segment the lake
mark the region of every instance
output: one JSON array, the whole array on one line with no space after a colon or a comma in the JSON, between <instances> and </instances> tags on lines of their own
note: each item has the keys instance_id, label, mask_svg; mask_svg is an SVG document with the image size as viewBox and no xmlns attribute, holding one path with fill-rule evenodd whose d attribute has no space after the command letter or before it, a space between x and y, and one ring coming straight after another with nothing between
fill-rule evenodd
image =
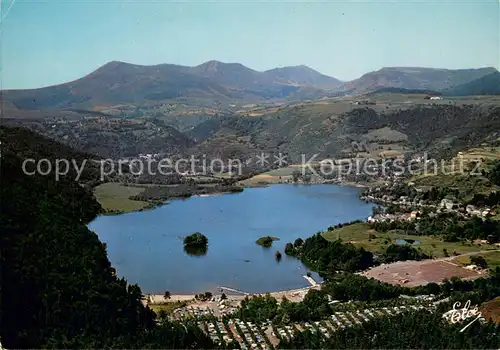
<instances>
[{"instance_id":1,"label":"lake","mask_svg":"<svg viewBox=\"0 0 500 350\"><path fill-rule=\"evenodd\" d=\"M215 290L219 286L230 287L252 293L261 293L305 287L309 284L303 277L308 271L301 262L284 254L284 245L300 237L306 238L335 224L365 218L371 214L373 205L359 200L360 188L331 185L273 185L268 187L245 189L242 193L190 198L185 200L175 200L153 210L110 216L100 216L89 224L89 228L97 233L100 239L107 244L108 255L119 276L124 277L131 283L138 283L144 293L162 293L167 290L173 293L196 293ZM209 245L207 254L203 256L191 256L185 253L183 247L183 237L197 231L208 237ZM254 243L258 238L267 235L281 238L270 248L264 248ZM274 257L277 250L281 251L283 258L279 263Z\"/></svg>"}]
</instances>

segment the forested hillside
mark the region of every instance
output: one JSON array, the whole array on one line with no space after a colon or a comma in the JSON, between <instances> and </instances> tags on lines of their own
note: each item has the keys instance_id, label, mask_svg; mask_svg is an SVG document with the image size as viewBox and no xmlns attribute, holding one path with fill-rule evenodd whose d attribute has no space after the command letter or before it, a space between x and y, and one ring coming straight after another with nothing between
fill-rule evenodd
<instances>
[{"instance_id":1,"label":"forested hillside","mask_svg":"<svg viewBox=\"0 0 500 350\"><path fill-rule=\"evenodd\" d=\"M2 128L1 133L2 150L0 198L0 259L1 264L0 333L2 345L8 348L132 348L213 348L213 344L201 332L199 328L166 322L156 325L154 313L141 303L141 289L136 285L128 285L124 279L118 279L107 257L105 244L101 243L96 234L87 229L86 224L100 212L100 206L86 189L68 178L57 181L51 176L26 176L21 167L23 156L55 158L64 151L68 157L79 158L79 153L68 154L68 149L52 141L48 149L46 144L29 138L30 133L24 133L17 130Z\"/></svg>"},{"instance_id":2,"label":"forested hillside","mask_svg":"<svg viewBox=\"0 0 500 350\"><path fill-rule=\"evenodd\" d=\"M443 95L454 96L481 95L500 95L500 72L496 71L489 74L467 83L452 87L443 91Z\"/></svg>"},{"instance_id":3,"label":"forested hillside","mask_svg":"<svg viewBox=\"0 0 500 350\"><path fill-rule=\"evenodd\" d=\"M256 117L228 117L204 122L194 128L190 133L191 137L200 141L188 151L192 153L249 155L261 152L277 153L281 152L288 155L288 160L299 162L302 154L307 155L306 159L317 153L320 157L348 157L360 152L374 156L388 150L397 151L401 154L405 152L425 151L436 157L443 157L455 155L457 151L479 145L484 142L495 142L498 137L498 130L500 126L500 108L496 107L470 104L432 104L395 107L389 104L377 106L352 106L348 111L343 105L331 104L316 104L285 107L274 113ZM364 144L363 149L352 149L353 143Z\"/></svg>"}]
</instances>

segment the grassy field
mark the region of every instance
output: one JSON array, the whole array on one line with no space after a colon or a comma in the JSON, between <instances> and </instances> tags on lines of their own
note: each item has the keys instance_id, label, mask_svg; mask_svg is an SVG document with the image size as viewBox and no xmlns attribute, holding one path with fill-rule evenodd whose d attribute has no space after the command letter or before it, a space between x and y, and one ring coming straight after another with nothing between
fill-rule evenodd
<instances>
[{"instance_id":1,"label":"grassy field","mask_svg":"<svg viewBox=\"0 0 500 350\"><path fill-rule=\"evenodd\" d=\"M291 179L293 172L297 171L301 171L300 165L290 165L290 166L273 170L268 172L256 175L249 179L242 181L241 184L245 186L252 186L262 184L269 184L282 183L287 181Z\"/></svg>"},{"instance_id":2,"label":"grassy field","mask_svg":"<svg viewBox=\"0 0 500 350\"><path fill-rule=\"evenodd\" d=\"M476 171L480 171L482 170L489 171L494 162L500 160L500 147L493 147L485 146L483 147L473 148L463 152L459 152L452 160L455 166L455 169L460 169L460 165L468 171L468 169L472 170L475 166L476 162L480 166L473 170Z\"/></svg>"},{"instance_id":3,"label":"grassy field","mask_svg":"<svg viewBox=\"0 0 500 350\"><path fill-rule=\"evenodd\" d=\"M439 162L435 165L432 163L428 165L427 174L419 174L414 176L410 181L415 183L417 187L430 189L431 187L455 189L459 191L461 201L467 201L471 199L475 193L488 194L493 191L499 191L500 187L493 184L485 177L479 173L483 170L488 171L495 161L500 160L500 147L485 147L473 148L466 151L460 152L451 160L443 162Z\"/></svg>"},{"instance_id":4,"label":"grassy field","mask_svg":"<svg viewBox=\"0 0 500 350\"><path fill-rule=\"evenodd\" d=\"M408 140L408 136L398 131L390 129L389 127L383 127L385 128L375 129L370 131L366 134L364 136L367 140L371 141L384 140L395 142L407 141Z\"/></svg>"},{"instance_id":5,"label":"grassy field","mask_svg":"<svg viewBox=\"0 0 500 350\"><path fill-rule=\"evenodd\" d=\"M481 176L473 176L453 174L454 175L435 175L421 176L412 180L417 185L438 187L453 188L469 192L473 191L480 192L487 191L493 188L493 187L489 180Z\"/></svg>"},{"instance_id":6,"label":"grassy field","mask_svg":"<svg viewBox=\"0 0 500 350\"><path fill-rule=\"evenodd\" d=\"M420 178L429 177L432 181L432 176L437 175L441 177L456 178L464 174L468 175L470 171L479 172L482 170L488 170L494 161L500 160L500 147L493 147L485 146L470 149L460 152L452 159L442 163L438 162L436 168L433 164L429 164L427 177L426 175L417 175L414 180ZM479 167L474 166L479 162ZM441 181L437 177L435 181ZM435 169L437 170L437 174L434 174Z\"/></svg>"},{"instance_id":7,"label":"grassy field","mask_svg":"<svg viewBox=\"0 0 500 350\"><path fill-rule=\"evenodd\" d=\"M500 147L482 147L478 148L474 148L464 152L461 154L464 159L471 160L477 160L482 158L484 160L496 160L500 159Z\"/></svg>"},{"instance_id":8,"label":"grassy field","mask_svg":"<svg viewBox=\"0 0 500 350\"><path fill-rule=\"evenodd\" d=\"M414 182L417 187L426 188L437 187L435 188L454 189L458 190L459 194L461 200L466 201L472 199L473 195L477 193L488 194L493 191L499 191L500 187L493 184L486 178L482 176L474 176L453 174L453 175L441 175L416 176L410 181Z\"/></svg>"},{"instance_id":9,"label":"grassy field","mask_svg":"<svg viewBox=\"0 0 500 350\"><path fill-rule=\"evenodd\" d=\"M241 185L246 186L266 185L269 184L283 183L289 179L291 179L291 176L275 176L267 174L260 174L248 179L247 179L241 182Z\"/></svg>"},{"instance_id":10,"label":"grassy field","mask_svg":"<svg viewBox=\"0 0 500 350\"><path fill-rule=\"evenodd\" d=\"M270 171L265 173L266 175L275 176L290 176L296 171L300 172L301 170L301 168L299 167L295 167L291 166L289 167L281 168L273 170Z\"/></svg>"},{"instance_id":11,"label":"grassy field","mask_svg":"<svg viewBox=\"0 0 500 350\"><path fill-rule=\"evenodd\" d=\"M144 191L144 188L125 186L118 183L105 183L96 187L94 191L94 195L103 208L107 211L122 212L129 212L141 209L147 206L148 202L130 200L129 197L136 195Z\"/></svg>"},{"instance_id":12,"label":"grassy field","mask_svg":"<svg viewBox=\"0 0 500 350\"><path fill-rule=\"evenodd\" d=\"M377 155L382 158L395 157L399 157L403 156L403 152L402 151L394 150L386 150L381 152Z\"/></svg>"},{"instance_id":13,"label":"grassy field","mask_svg":"<svg viewBox=\"0 0 500 350\"><path fill-rule=\"evenodd\" d=\"M443 250L445 248L450 256L455 252L461 254L486 250L496 250L500 253L500 251L494 246L483 244L482 245L457 242L443 242L437 238L426 236L407 235L403 232L396 230L385 233L380 233L370 229L369 225L365 223L360 223L352 225L346 226L340 229L323 233L323 237L328 240L336 240L338 237L344 241L349 242L373 252L379 252L383 250L397 239L407 239L418 240L421 244L413 246L417 248L420 247L424 253L432 255L434 257L445 257ZM370 235L376 236L370 239ZM497 260L500 262L500 254Z\"/></svg>"},{"instance_id":14,"label":"grassy field","mask_svg":"<svg viewBox=\"0 0 500 350\"><path fill-rule=\"evenodd\" d=\"M488 263L488 267L491 268L500 267L500 251L496 251L498 252L486 253L488 254L482 254L482 256L486 261Z\"/></svg>"},{"instance_id":15,"label":"grassy field","mask_svg":"<svg viewBox=\"0 0 500 350\"><path fill-rule=\"evenodd\" d=\"M149 307L157 314L162 310L166 312L166 314L171 314L175 309L183 307L187 305L187 302L176 301L174 302L166 302L162 304L149 304Z\"/></svg>"},{"instance_id":16,"label":"grassy field","mask_svg":"<svg viewBox=\"0 0 500 350\"><path fill-rule=\"evenodd\" d=\"M488 105L493 104L498 104L500 100L499 96L476 96L454 97L444 97L443 100L425 100L426 94L412 94L383 92L383 93L370 94L362 97L357 96L341 97L335 97L318 101L302 101L281 106L268 106L258 105L254 107L246 108L236 111L238 115L260 116L275 113L281 110L288 110L297 107L303 107L307 112L316 114L327 113L334 115L339 115L357 108L362 108L364 105L356 105L355 102L361 100L367 100L378 103L374 105L369 105L369 107L379 112L383 111L390 112L397 109L408 108L414 105L449 104L451 100L458 105L465 104L476 104L480 103Z\"/></svg>"},{"instance_id":17,"label":"grassy field","mask_svg":"<svg viewBox=\"0 0 500 350\"><path fill-rule=\"evenodd\" d=\"M480 254L486 261L488 263L488 267L493 269L497 267L500 267L500 250L496 251L495 251L483 253ZM468 257L461 257L454 260L465 266L471 264L470 258Z\"/></svg>"}]
</instances>

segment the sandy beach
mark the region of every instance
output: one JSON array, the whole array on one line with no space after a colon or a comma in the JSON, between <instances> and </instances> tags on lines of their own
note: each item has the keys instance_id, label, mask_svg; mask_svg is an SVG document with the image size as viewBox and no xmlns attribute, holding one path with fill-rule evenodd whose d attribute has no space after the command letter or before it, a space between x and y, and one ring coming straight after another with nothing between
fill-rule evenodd
<instances>
[{"instance_id":1,"label":"sandy beach","mask_svg":"<svg viewBox=\"0 0 500 350\"><path fill-rule=\"evenodd\" d=\"M273 292L269 293L269 294L275 298L279 301L281 301L284 295L288 300L296 302L302 301L307 292L311 289L319 289L321 285L317 284L315 285L297 289ZM149 294L145 296L145 297L148 304L162 304L166 302L186 302L195 301L195 294L172 294L168 300L165 300L164 295L158 294ZM264 295L268 293L248 293L248 295L238 294L226 293L226 295L229 300L238 301L244 300L246 296L251 297L255 295ZM220 293L214 293L214 296L220 295Z\"/></svg>"}]
</instances>

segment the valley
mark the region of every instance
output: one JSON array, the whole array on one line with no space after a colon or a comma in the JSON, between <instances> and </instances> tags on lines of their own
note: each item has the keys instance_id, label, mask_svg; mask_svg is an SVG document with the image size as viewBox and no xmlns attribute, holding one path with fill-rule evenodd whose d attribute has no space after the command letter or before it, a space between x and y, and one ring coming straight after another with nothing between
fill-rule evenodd
<instances>
[{"instance_id":1,"label":"valley","mask_svg":"<svg viewBox=\"0 0 500 350\"><path fill-rule=\"evenodd\" d=\"M498 279L500 230L499 161L500 99L496 90L497 72L490 69L464 70L438 70L423 68L385 68L350 82L341 82L303 66L258 72L240 65L212 61L197 67L166 65L149 67L113 62L74 82L35 90L6 91L0 137L13 174L19 173L21 160L49 158L50 165L69 157L86 166L76 183L73 169L60 181L40 175L2 178L11 183L4 196L22 195L4 208L13 217L20 205L31 209L37 219L22 218L9 233L10 245L31 246L15 234L20 226L36 241L40 226L56 245L40 244L34 257L23 255L29 266L37 266L40 256L66 254L75 268L92 254L106 267L106 277L96 270L94 292L104 294L103 286L110 282L125 290L123 300L147 322L157 323L156 333L173 334L188 342L203 342L217 348L266 349L289 347L323 348L346 341L345 334L357 333L360 342L369 328L396 329L408 319L428 318L450 344L455 330L435 320L454 301L469 298L489 306L500 293ZM182 238L196 231L207 235L209 244L202 253L182 249ZM148 330L131 331L138 346L162 343ZM87 245L93 253L77 250L69 226L94 242ZM68 302L77 317L86 318L86 307ZM271 247L254 243L264 236L276 237ZM24 181L39 192L24 191L16 181ZM50 228L56 225L67 233L62 240ZM428 173L430 161L442 162L435 173ZM11 316L22 306L20 300L6 311ZM42 344L45 340L31 336L25 344ZM17 257L12 257L11 271L21 268ZM37 293L43 293L51 287L38 286ZM64 274L66 264L57 267Z\"/></svg>"},{"instance_id":2,"label":"valley","mask_svg":"<svg viewBox=\"0 0 500 350\"><path fill-rule=\"evenodd\" d=\"M298 162L303 154L308 155L307 159L315 154L322 158L383 157L389 154L400 156L408 152L413 153L427 151L441 157L451 155L459 150L495 140L495 126L500 100L495 97L480 97L446 98L439 100L427 100L425 95L378 93L354 98L330 99L317 102L306 102L267 109L258 107L245 112L228 115L206 116L200 115L195 119L186 120L187 125L179 122L188 116L130 117L95 116L83 113L78 116L43 118L4 118L4 123L25 126L53 138L59 139L71 146L108 158L137 157L141 154L156 154L171 156L205 155L209 158L243 158L263 152L287 154L290 163ZM431 122L435 127L430 135L426 122ZM469 129L475 129L475 139L469 139Z\"/></svg>"},{"instance_id":3,"label":"valley","mask_svg":"<svg viewBox=\"0 0 500 350\"><path fill-rule=\"evenodd\" d=\"M500 1L32 1L0 0L0 349L206 349L229 350L330 349L498 349L500 344Z\"/></svg>"}]
</instances>

